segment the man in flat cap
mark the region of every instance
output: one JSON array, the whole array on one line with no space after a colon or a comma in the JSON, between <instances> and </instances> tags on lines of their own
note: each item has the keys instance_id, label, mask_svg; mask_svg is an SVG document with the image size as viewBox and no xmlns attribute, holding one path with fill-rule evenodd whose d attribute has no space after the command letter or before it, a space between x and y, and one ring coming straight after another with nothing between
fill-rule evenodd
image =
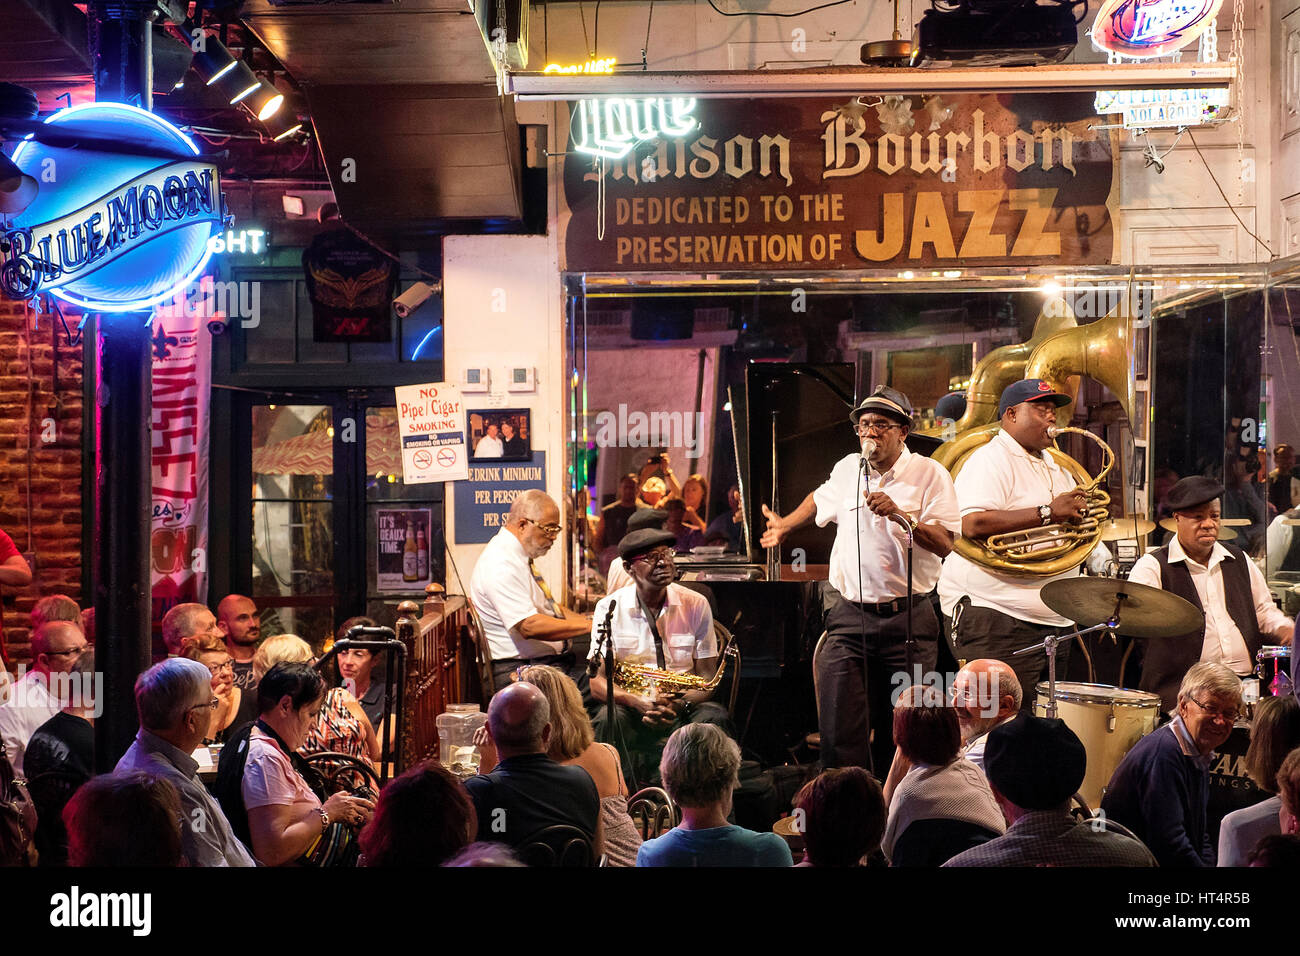
<instances>
[{"instance_id":1,"label":"man in flat cap","mask_svg":"<svg viewBox=\"0 0 1300 956\"><path fill-rule=\"evenodd\" d=\"M1041 379L1024 379L1005 388L999 402L1000 432L967 458L955 482L961 517L961 534L968 539L984 539L994 534L1016 532L1076 521L1086 514L1087 501L1072 472L1063 467L1050 448L1054 440L1048 430L1056 424L1057 410L1072 400ZM987 658L1002 660L1013 668L1023 690L1022 708L1032 711L1038 682L1046 678L1047 658L1044 651L1016 656L1013 651L1041 642L1045 636L1073 625L1044 604L1039 593L1045 583L1078 575L1077 567L1053 576L1023 576L991 568L955 552L946 559L938 588L941 608L950 621L949 636L957 661ZM1064 675L1071 645L1062 643L1057 654L1057 677Z\"/></svg>"},{"instance_id":2,"label":"man in flat cap","mask_svg":"<svg viewBox=\"0 0 1300 956\"><path fill-rule=\"evenodd\" d=\"M884 776L893 759L892 720L893 690L915 680L916 668L931 672L936 665L939 623L929 598L960 525L956 496L948 471L933 460L911 452L904 444L912 421L912 405L905 394L882 385L849 415L862 450L842 457L826 480L791 513L780 517L764 506L767 522L761 545L775 548L793 530L814 519L821 528L834 521L838 526L830 557L830 586L825 639L814 658L822 765L826 768L857 765ZM914 537L912 589L908 594L907 539L909 527ZM909 613L916 645L909 673L906 644Z\"/></svg>"},{"instance_id":3,"label":"man in flat cap","mask_svg":"<svg viewBox=\"0 0 1300 956\"><path fill-rule=\"evenodd\" d=\"M1224 486L1211 477L1191 476L1177 481L1166 500L1177 522L1177 536L1166 545L1138 559L1128 580L1172 592L1205 612L1203 627L1181 636L1144 639L1140 689L1159 694L1166 712L1176 708L1178 688L1186 672L1199 661L1222 663L1241 678L1252 674L1257 652L1271 634L1277 644L1291 644L1294 622L1275 607L1266 579L1251 559L1238 546L1218 540Z\"/></svg>"},{"instance_id":4,"label":"man in flat cap","mask_svg":"<svg viewBox=\"0 0 1300 956\"><path fill-rule=\"evenodd\" d=\"M1083 744L1063 721L1024 714L993 729L988 736L984 760L989 784L1009 826L1003 835L956 855L943 865L947 867L1028 866L1095 867L1154 867L1157 862L1149 850L1135 838L1106 830L1104 818L1081 823L1070 814L1070 800L1085 778L1086 754Z\"/></svg>"},{"instance_id":5,"label":"man in flat cap","mask_svg":"<svg viewBox=\"0 0 1300 956\"><path fill-rule=\"evenodd\" d=\"M590 660L603 659L600 630L608 620L615 662L712 679L718 667L719 649L708 599L674 582L674 534L660 528L646 527L628 533L619 544L619 553L634 582L603 597L594 610ZM644 781L657 765L664 741L676 727L691 723L730 724L726 709L711 700L712 690L680 690L656 687L646 694L619 687L608 688L602 665L590 679L594 727L599 740L619 742L626 772ZM608 726L608 695L613 691L615 729Z\"/></svg>"}]
</instances>

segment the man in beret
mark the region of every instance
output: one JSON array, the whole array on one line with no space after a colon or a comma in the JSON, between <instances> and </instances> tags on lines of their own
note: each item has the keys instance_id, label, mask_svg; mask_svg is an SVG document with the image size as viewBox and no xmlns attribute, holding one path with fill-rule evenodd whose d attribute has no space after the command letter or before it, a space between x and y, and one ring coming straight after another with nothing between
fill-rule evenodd
<instances>
[{"instance_id":1,"label":"man in beret","mask_svg":"<svg viewBox=\"0 0 1300 956\"><path fill-rule=\"evenodd\" d=\"M990 866L1153 867L1157 863L1148 849L1136 839L1105 829L1104 818L1081 823L1070 814L1070 801L1085 777L1086 753L1083 744L1063 721L1023 714L989 732L984 758L987 779L1009 826L1004 834L955 856L943 865L947 867L983 867Z\"/></svg>"},{"instance_id":2,"label":"man in beret","mask_svg":"<svg viewBox=\"0 0 1300 956\"><path fill-rule=\"evenodd\" d=\"M1072 472L1063 467L1050 449L1058 409L1072 400L1041 379L1024 379L1005 388L999 402L1000 432L967 458L955 483L961 514L961 534L968 539L985 539L994 534L1026 531L1050 525L1077 522L1087 513L1087 501ZM938 588L941 607L950 622L949 634L955 659L995 658L1012 666L1023 689L1022 708L1032 710L1038 682L1046 678L1047 660L1045 651L1015 656L1014 651L1041 642L1045 636L1073 624L1044 604L1039 593L1045 583L1078 575L1077 567L1052 576L1020 575L988 567L955 552L946 559ZM1071 645L1064 643L1057 652L1057 677L1064 676Z\"/></svg>"},{"instance_id":3,"label":"man in beret","mask_svg":"<svg viewBox=\"0 0 1300 956\"><path fill-rule=\"evenodd\" d=\"M830 591L824 640L814 658L822 765L826 768L857 765L884 775L893 760L892 720L894 692L936 667L939 623L929 597L961 524L952 480L944 466L905 447L914 411L907 395L882 385L849 414L861 448L838 461L827 480L784 517L762 507L767 523L760 545L777 548L790 532L814 519L819 527L835 521L837 529L830 557ZM913 538L912 588L909 595L907 569L909 532ZM910 663L906 643L910 616L915 645Z\"/></svg>"},{"instance_id":4,"label":"man in beret","mask_svg":"<svg viewBox=\"0 0 1300 956\"><path fill-rule=\"evenodd\" d=\"M628 533L619 544L619 553L634 582L602 598L594 610L590 660L603 659L602 628L608 620L615 664L627 664L710 678L717 672L720 651L707 598L675 583L674 534L660 528L648 527ZM712 691L657 688L645 694L607 684L603 665L590 678L594 726L598 739L618 743L625 759L625 773L642 780L653 774L665 741L674 728L690 723L731 723L725 707L711 701ZM613 694L615 727L609 727L609 693Z\"/></svg>"},{"instance_id":5,"label":"man in beret","mask_svg":"<svg viewBox=\"0 0 1300 956\"><path fill-rule=\"evenodd\" d=\"M624 535L646 528L664 530L669 515L664 509L639 508L627 520ZM610 563L607 575L607 595L634 582L621 557L615 556Z\"/></svg>"},{"instance_id":6,"label":"man in beret","mask_svg":"<svg viewBox=\"0 0 1300 956\"><path fill-rule=\"evenodd\" d=\"M1177 691L1184 676L1197 661L1221 663L1241 678L1252 674L1258 649L1267 642L1264 635L1273 635L1273 643L1291 644L1294 622L1277 609L1263 574L1241 548L1218 540L1224 486L1211 477L1191 476L1177 481L1166 499L1177 523L1176 537L1167 545L1139 558L1128 578L1133 582L1166 590L1187 600L1204 612L1204 624L1195 631L1175 637L1144 639L1140 689L1161 695L1163 709L1171 712L1177 705Z\"/></svg>"}]
</instances>

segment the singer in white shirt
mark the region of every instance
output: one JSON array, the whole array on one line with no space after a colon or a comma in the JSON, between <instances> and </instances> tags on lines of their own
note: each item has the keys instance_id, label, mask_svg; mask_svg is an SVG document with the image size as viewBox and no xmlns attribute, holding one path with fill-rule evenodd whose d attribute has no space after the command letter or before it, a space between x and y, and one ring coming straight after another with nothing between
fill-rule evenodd
<instances>
[{"instance_id":1,"label":"singer in white shirt","mask_svg":"<svg viewBox=\"0 0 1300 956\"><path fill-rule=\"evenodd\" d=\"M776 548L789 532L813 519L822 527L833 521L837 528L830 559L830 583L835 592L827 617L827 634L815 659L822 763L824 767L855 765L873 769L882 777L892 761L892 693L936 666L939 623L928 596L939 577L942 558L951 550L954 534L961 530L957 501L949 472L933 460L910 452L903 443L910 429L912 405L905 395L889 387L879 387L849 415L862 445L862 454L850 454L836 464L827 480L788 515L780 516L763 507L767 522L761 545ZM909 527L914 538L910 612L907 576L907 540ZM906 643L909 612L916 644L909 674ZM869 741L873 726L877 730L874 746Z\"/></svg>"}]
</instances>

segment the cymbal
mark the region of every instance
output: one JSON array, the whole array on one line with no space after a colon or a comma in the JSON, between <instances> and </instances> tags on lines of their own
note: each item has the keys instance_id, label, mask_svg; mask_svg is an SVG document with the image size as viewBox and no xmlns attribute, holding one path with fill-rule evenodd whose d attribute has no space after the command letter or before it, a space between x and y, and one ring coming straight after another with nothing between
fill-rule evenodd
<instances>
[{"instance_id":1,"label":"cymbal","mask_svg":"<svg viewBox=\"0 0 1300 956\"><path fill-rule=\"evenodd\" d=\"M1101 536L1100 541L1114 541L1132 539L1150 534L1156 527L1155 523L1143 517L1126 516L1118 518L1113 518L1100 526Z\"/></svg>"},{"instance_id":2,"label":"cymbal","mask_svg":"<svg viewBox=\"0 0 1300 956\"><path fill-rule=\"evenodd\" d=\"M1220 522L1221 526L1228 527L1239 527L1248 526L1253 523L1251 519L1247 518L1222 518Z\"/></svg>"},{"instance_id":3,"label":"cymbal","mask_svg":"<svg viewBox=\"0 0 1300 956\"><path fill-rule=\"evenodd\" d=\"M1225 521L1220 524L1218 535L1218 540L1232 540L1236 538L1237 534L1232 528L1227 526L1229 522ZM1162 519L1158 523L1159 527L1171 533L1176 534L1177 530L1176 519L1171 517ZM1250 523L1241 519L1229 519L1237 525Z\"/></svg>"},{"instance_id":4,"label":"cymbal","mask_svg":"<svg viewBox=\"0 0 1300 956\"><path fill-rule=\"evenodd\" d=\"M1118 579L1091 577L1074 577L1051 582L1043 586L1039 594L1048 607L1080 626L1087 627L1108 621L1119 603L1118 633L1138 637L1162 637L1179 635L1198 630L1204 623L1203 612L1187 601L1167 591Z\"/></svg>"}]
</instances>

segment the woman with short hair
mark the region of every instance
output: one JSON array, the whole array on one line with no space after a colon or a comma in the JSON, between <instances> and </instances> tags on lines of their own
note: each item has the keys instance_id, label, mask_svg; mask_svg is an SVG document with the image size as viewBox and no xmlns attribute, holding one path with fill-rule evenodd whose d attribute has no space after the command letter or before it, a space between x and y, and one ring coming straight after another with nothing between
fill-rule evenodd
<instances>
[{"instance_id":1,"label":"woman with short hair","mask_svg":"<svg viewBox=\"0 0 1300 956\"><path fill-rule=\"evenodd\" d=\"M637 867L686 866L792 866L793 860L786 842L775 833L758 833L727 823L734 789L739 785L738 772L741 760L738 745L714 724L692 724L676 729L666 742L659 766L664 787L683 814L680 824L662 836L644 843L637 854Z\"/></svg>"},{"instance_id":2,"label":"woman with short hair","mask_svg":"<svg viewBox=\"0 0 1300 956\"><path fill-rule=\"evenodd\" d=\"M174 786L165 779L141 772L122 774L104 774L89 780L75 792L63 810L62 817L68 836L68 865L75 867L176 867L181 865L182 855L181 827L183 822L180 798Z\"/></svg>"},{"instance_id":3,"label":"woman with short hair","mask_svg":"<svg viewBox=\"0 0 1300 956\"><path fill-rule=\"evenodd\" d=\"M1274 795L1258 803L1229 813L1222 819L1219 837L1217 866L1222 867L1239 867L1249 865L1250 854L1263 838L1280 833L1279 813L1282 805L1278 790L1278 771L1289 752L1300 745L1300 704L1293 695L1270 697L1259 700L1250 732L1250 742L1245 758L1246 771L1259 788Z\"/></svg>"},{"instance_id":4,"label":"woman with short hair","mask_svg":"<svg viewBox=\"0 0 1300 956\"><path fill-rule=\"evenodd\" d=\"M799 867L856 867L862 865L865 857L878 850L886 826L887 812L880 783L865 769L857 767L827 769L802 787L794 799L794 806L799 817L805 846L805 857Z\"/></svg>"},{"instance_id":5,"label":"woman with short hair","mask_svg":"<svg viewBox=\"0 0 1300 956\"><path fill-rule=\"evenodd\" d=\"M441 866L471 843L477 834L477 817L473 803L459 780L436 761L426 761L409 769L393 780L380 792L373 817L359 836L363 862L366 867L404 867Z\"/></svg>"},{"instance_id":6,"label":"woman with short hair","mask_svg":"<svg viewBox=\"0 0 1300 956\"><path fill-rule=\"evenodd\" d=\"M235 721L242 701L242 690L235 685L232 659L222 638L205 632L186 638L182 643L180 656L203 664L211 675L211 685L214 696L221 702L213 713L205 740L215 742L224 740Z\"/></svg>"}]
</instances>

